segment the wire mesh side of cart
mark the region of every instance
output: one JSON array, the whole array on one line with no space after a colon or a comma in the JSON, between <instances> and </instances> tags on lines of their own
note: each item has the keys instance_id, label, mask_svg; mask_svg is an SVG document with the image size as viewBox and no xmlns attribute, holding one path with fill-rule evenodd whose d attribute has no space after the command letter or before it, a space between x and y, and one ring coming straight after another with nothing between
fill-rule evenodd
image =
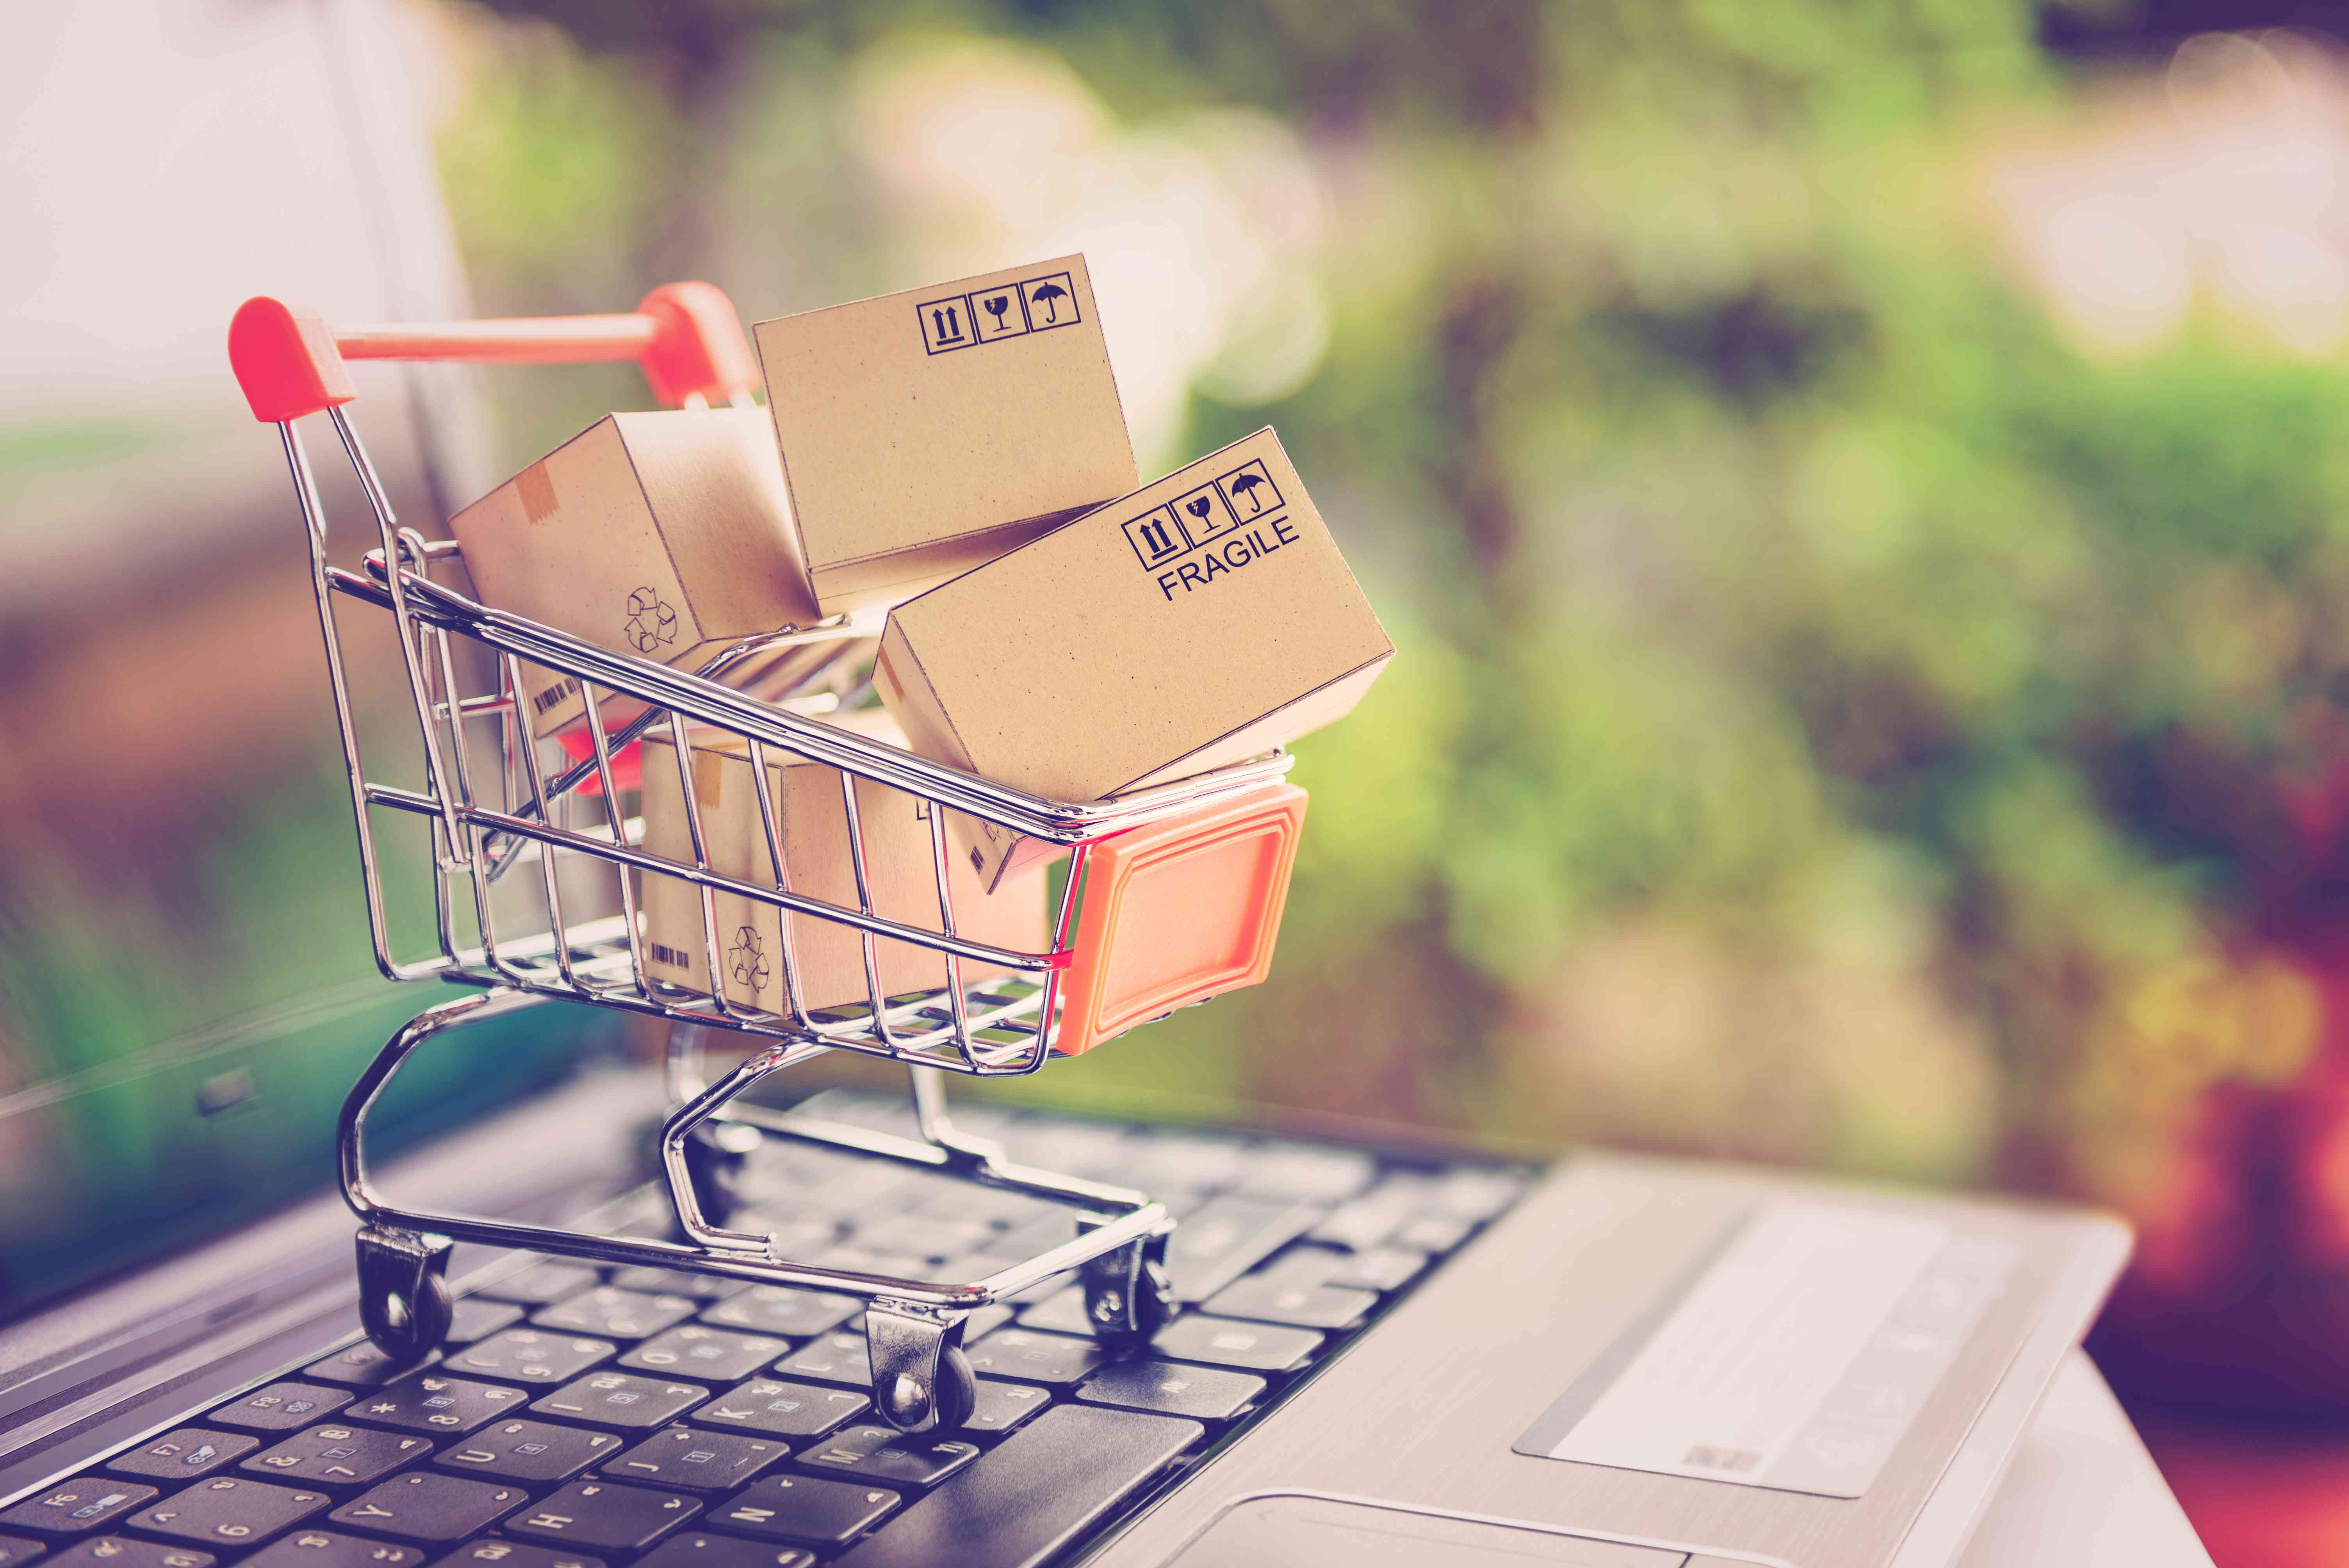
<instances>
[{"instance_id":1,"label":"wire mesh side of cart","mask_svg":"<svg viewBox=\"0 0 2349 1568\"><path fill-rule=\"evenodd\" d=\"M299 428L279 425L308 533L314 583L348 776L376 958L387 976L504 987L766 1037L864 1052L979 1077L1033 1072L1047 1057L1089 849L1105 835L1168 818L1278 779L1288 760L1278 754L1109 803L1069 806L1007 789L809 717L857 680L879 629L870 617L844 618L736 643L693 674L680 673L481 605L458 590L459 547L400 528L354 424L339 407L326 411L371 510L379 543L356 573L328 563L325 506ZM979 942L959 933L949 858L949 812L1069 850L1049 944L1034 950ZM410 783L371 773L363 748L337 599L388 614L415 726ZM833 778L855 901L826 900L796 887L771 770L803 761ZM730 741L740 749L753 784L762 855L752 878L716 871L691 771L697 748ZM903 797L927 826L933 910L879 912L870 867L872 788ZM382 813L425 824L434 952L405 959L396 953ZM698 894L703 989L650 973L640 912L647 878L675 878ZM771 959L782 1005L765 1010L728 995L729 941L716 913L721 894L773 911L782 939ZM616 764L624 748L649 735L666 744L640 747L644 768L676 768L691 858L651 854ZM865 994L849 1004L811 1007L800 980L802 923L827 923L855 933ZM526 668L577 683L588 756L562 765L530 737ZM718 684L719 677L781 655L796 666L798 701L759 701ZM908 992L884 986L893 953L936 954L945 983Z\"/></svg>"}]
</instances>

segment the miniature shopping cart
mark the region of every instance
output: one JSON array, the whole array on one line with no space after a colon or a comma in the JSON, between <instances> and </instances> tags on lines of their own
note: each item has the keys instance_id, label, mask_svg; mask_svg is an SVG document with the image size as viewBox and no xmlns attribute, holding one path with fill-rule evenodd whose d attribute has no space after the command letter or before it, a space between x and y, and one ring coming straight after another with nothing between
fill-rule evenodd
<instances>
[{"instance_id":1,"label":"miniature shopping cart","mask_svg":"<svg viewBox=\"0 0 2349 1568\"><path fill-rule=\"evenodd\" d=\"M303 519L378 966L391 980L443 980L471 991L425 1010L387 1041L345 1101L337 1130L341 1189L356 1213L362 1319L373 1342L401 1362L439 1346L452 1319L445 1263L455 1240L864 1297L876 1407L898 1429L958 1427L972 1410L977 1387L960 1343L966 1315L1066 1272L1079 1272L1094 1330L1111 1344L1146 1338L1165 1316L1167 1209L1138 1192L1019 1166L949 1122L937 1072L1012 1076L1265 975L1305 800L1280 752L1103 803L1050 801L934 763L810 717L854 684L878 634L871 617L841 617L734 644L690 675L607 649L466 597L459 547L401 526L345 407L356 396L346 361L390 358L547 363L636 358L659 399L672 406L746 405L757 375L731 304L709 284L656 289L633 315L346 330L271 297L246 302L230 327L231 360L256 418L278 426ZM668 1099L658 1149L677 1228L672 1237L603 1234L397 1207L370 1183L364 1140L369 1110L414 1051L447 1030L552 999L593 1004L668 1021ZM731 1227L726 1168L765 1135L806 1140L881 1155L1069 1205L1071 1241L964 1284L892 1277L786 1261L771 1235ZM1045 951L1023 952L957 935L949 868L949 811L1068 851L1067 873ZM917 1139L785 1116L738 1099L768 1076L834 1049L885 1057L908 1066ZM796 890L768 779L770 757L836 773L857 898L833 903ZM924 804L937 893L936 923L877 912L867 873L859 785L905 792ZM751 879L716 872L686 769L713 734L747 748L769 862ZM781 931L782 1008L763 1012L727 995L715 899L725 894L774 910ZM640 909L646 878L678 878L698 893L710 991L648 975ZM298 421L324 412L375 518L374 546L348 568L331 564L324 505ZM854 1006L810 1008L793 980L793 930L843 926L861 942L866 995ZM660 767L678 767L693 850L678 859L647 852L641 820L627 815L628 764ZM577 680L585 696L584 735L567 752L533 739L520 695L527 665ZM347 647L403 680L416 744L393 747L363 720ZM893 942L940 955L942 985L885 995L876 950ZM754 701L718 679L788 653L793 691ZM396 956L392 905L406 898L437 932L437 953ZM731 1033L749 1055L705 1083L699 1047ZM420 876L391 874L401 836L429 851ZM400 750L405 772L362 759L362 729L370 751ZM657 726L672 745L627 748Z\"/></svg>"}]
</instances>

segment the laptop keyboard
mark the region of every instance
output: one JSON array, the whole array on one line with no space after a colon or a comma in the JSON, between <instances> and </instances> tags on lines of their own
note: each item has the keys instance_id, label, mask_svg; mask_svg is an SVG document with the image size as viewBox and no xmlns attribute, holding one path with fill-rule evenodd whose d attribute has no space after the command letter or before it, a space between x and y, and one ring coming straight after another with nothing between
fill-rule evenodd
<instances>
[{"instance_id":1,"label":"laptop keyboard","mask_svg":"<svg viewBox=\"0 0 2349 1568\"><path fill-rule=\"evenodd\" d=\"M1001 1140L1019 1161L1146 1190L1179 1215L1168 1264L1181 1310L1145 1348L1111 1356L1087 1335L1081 1291L1061 1280L971 1316L964 1343L979 1378L977 1412L960 1430L906 1437L874 1414L859 1299L665 1271L533 1261L463 1295L444 1352L423 1367L396 1368L361 1340L122 1449L105 1463L0 1510L0 1568L1032 1568L1074 1553L1270 1406L1517 1200L1530 1176L1516 1167L1399 1159L1339 1147L1196 1130L1131 1126L963 1107L957 1124ZM867 1272L945 1280L978 1277L1069 1238L1070 1209L867 1156L770 1140L744 1172L745 1226L781 1233L789 1256ZM832 1090L802 1109L837 1120L911 1132L903 1099Z\"/></svg>"}]
</instances>

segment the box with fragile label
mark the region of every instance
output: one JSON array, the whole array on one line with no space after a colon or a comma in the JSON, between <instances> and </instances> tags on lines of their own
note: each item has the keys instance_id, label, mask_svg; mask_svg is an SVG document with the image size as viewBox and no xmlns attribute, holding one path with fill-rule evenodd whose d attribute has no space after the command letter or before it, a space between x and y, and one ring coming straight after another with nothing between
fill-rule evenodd
<instances>
[{"instance_id":1,"label":"box with fragile label","mask_svg":"<svg viewBox=\"0 0 2349 1568\"><path fill-rule=\"evenodd\" d=\"M874 684L917 753L1051 799L1077 801L1102 799L1209 770L1282 745L1349 712L1391 658L1393 647L1269 428L894 609L883 636ZM953 820L961 851L991 879L1043 847L958 814Z\"/></svg>"},{"instance_id":2,"label":"box with fragile label","mask_svg":"<svg viewBox=\"0 0 2349 1568\"><path fill-rule=\"evenodd\" d=\"M859 905L840 769L768 746L765 769L792 892L852 910ZM904 792L861 778L856 782L857 814L875 914L933 933L942 930L928 803ZM745 740L712 730L691 743L688 772L712 872L738 881L771 887L777 879ZM773 906L735 893L713 894L725 996L731 1004L786 1014L784 914ZM990 894L961 857L949 856L949 892L957 935L1022 954L1044 950L1046 877L1040 872L1009 877ZM699 991L709 991L709 944L698 887L678 877L646 872L640 880L647 973ZM818 915L792 914L787 929L803 1006L814 1009L867 1002L869 991L857 930ZM641 807L646 852L690 865L695 860L674 741L664 726L645 737ZM946 960L933 949L881 938L875 954L885 996L933 989L946 985ZM878 713L838 720L838 726L890 744L903 744L896 728ZM1004 970L966 962L966 985Z\"/></svg>"},{"instance_id":3,"label":"box with fragile label","mask_svg":"<svg viewBox=\"0 0 2349 1568\"><path fill-rule=\"evenodd\" d=\"M753 330L803 556L824 613L906 598L1134 488L1137 473L1084 258L1074 256L761 323Z\"/></svg>"},{"instance_id":4,"label":"box with fragile label","mask_svg":"<svg viewBox=\"0 0 2349 1568\"><path fill-rule=\"evenodd\" d=\"M609 649L690 672L740 638L812 624L820 618L790 521L779 464L762 411L729 408L623 413L609 416L465 510L450 524L481 600ZM536 736L553 736L584 716L577 680L525 661L523 691ZM786 649L729 676L729 684L761 690L812 656L808 649ZM598 700L607 726L633 717L641 705Z\"/></svg>"}]
</instances>

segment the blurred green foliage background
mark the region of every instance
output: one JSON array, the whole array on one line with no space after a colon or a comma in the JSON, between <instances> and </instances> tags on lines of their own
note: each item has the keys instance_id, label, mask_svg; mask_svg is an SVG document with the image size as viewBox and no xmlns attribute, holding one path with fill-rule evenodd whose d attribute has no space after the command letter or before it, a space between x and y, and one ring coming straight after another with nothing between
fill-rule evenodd
<instances>
[{"instance_id":1,"label":"blurred green foliage background","mask_svg":"<svg viewBox=\"0 0 2349 1568\"><path fill-rule=\"evenodd\" d=\"M2240 143L2323 139L2341 93L2330 52L2296 37L2198 40L2167 71L2089 73L2046 53L2031 7L1928 0L1308 5L1290 0L870 4L533 0L428 12L457 78L440 143L460 238L484 312L604 310L670 276L708 276L755 319L1082 247L1091 260L1145 473L1161 472L1267 421L1278 425L1404 652L1353 718L1299 747L1314 806L1274 980L1045 1077L1033 1092L1115 1105L1260 1102L1551 1141L1567 1137L2144 1201L2165 1187L2205 1089L2301 1071L2321 1034L2323 801L2340 759L2349 575L2337 299L2297 273L2261 292L2264 184L2217 216L2145 174ZM518 466L637 389L621 378L500 382L509 452Z\"/></svg>"}]
</instances>

